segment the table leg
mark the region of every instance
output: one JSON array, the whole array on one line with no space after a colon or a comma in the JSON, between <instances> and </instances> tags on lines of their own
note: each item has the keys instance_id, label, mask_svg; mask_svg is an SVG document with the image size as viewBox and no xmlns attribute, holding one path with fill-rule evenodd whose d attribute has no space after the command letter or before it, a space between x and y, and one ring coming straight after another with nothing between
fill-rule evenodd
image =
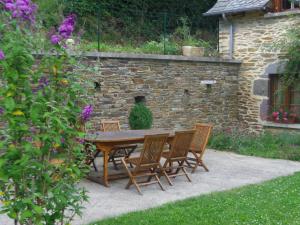
<instances>
[{"instance_id":1,"label":"table leg","mask_svg":"<svg viewBox=\"0 0 300 225\"><path fill-rule=\"evenodd\" d=\"M103 154L103 183L105 187L110 187L109 183L108 182L108 165L109 155L109 151L104 151Z\"/></svg>"}]
</instances>

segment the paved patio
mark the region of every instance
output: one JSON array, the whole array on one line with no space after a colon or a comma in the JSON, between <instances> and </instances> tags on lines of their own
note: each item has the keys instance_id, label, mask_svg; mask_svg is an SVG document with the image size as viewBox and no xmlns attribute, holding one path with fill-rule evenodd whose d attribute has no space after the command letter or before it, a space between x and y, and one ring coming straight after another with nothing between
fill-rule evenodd
<instances>
[{"instance_id":1,"label":"paved patio","mask_svg":"<svg viewBox=\"0 0 300 225\"><path fill-rule=\"evenodd\" d=\"M222 191L250 184L258 183L278 177L290 175L300 170L300 163L291 161L266 159L254 157L243 156L231 153L209 150L205 156L205 161L211 172L205 172L200 168L196 173L191 175L193 183L189 183L183 176L175 179L174 186L168 186L166 181L162 178L166 191L161 191L157 185L153 185L142 188L143 196L139 195L133 185L129 191L124 189L127 179L112 182L109 189L95 183L86 180L81 183L89 192L90 202L85 205L86 207L82 218L78 218L71 224L78 225L83 225L95 221L129 212L145 209L158 206L168 202L174 201L217 191ZM3 215L0 219L0 224L11 225Z\"/></svg>"}]
</instances>

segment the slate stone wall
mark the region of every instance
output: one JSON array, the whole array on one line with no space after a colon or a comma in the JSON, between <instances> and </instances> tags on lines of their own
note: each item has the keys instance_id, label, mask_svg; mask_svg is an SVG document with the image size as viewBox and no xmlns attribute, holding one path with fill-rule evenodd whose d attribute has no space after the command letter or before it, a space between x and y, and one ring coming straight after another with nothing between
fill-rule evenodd
<instances>
[{"instance_id":1,"label":"slate stone wall","mask_svg":"<svg viewBox=\"0 0 300 225\"><path fill-rule=\"evenodd\" d=\"M89 68L99 68L99 72L85 72L85 78L95 83L95 88L89 91L89 97L92 103L95 107L95 112L92 120L92 124L97 124L95 129L99 129L100 119L120 119L123 129L128 129L128 119L129 113L135 102L135 97L144 96L146 101L146 105L150 108L153 114L155 128L166 128L175 129L192 128L196 122L212 123L217 131L219 129L224 129L237 126L238 120L238 75L240 62L232 60L224 60L208 58L188 58L180 56L158 56L102 53L88 56L85 63ZM212 80L217 82L210 87L205 84L200 84L205 80Z\"/></svg>"}]
</instances>

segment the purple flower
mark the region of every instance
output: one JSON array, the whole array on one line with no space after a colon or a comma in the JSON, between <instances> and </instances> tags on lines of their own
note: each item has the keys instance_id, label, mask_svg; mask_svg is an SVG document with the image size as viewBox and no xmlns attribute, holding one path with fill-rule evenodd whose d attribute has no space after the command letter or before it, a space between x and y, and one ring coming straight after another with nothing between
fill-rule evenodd
<instances>
[{"instance_id":1,"label":"purple flower","mask_svg":"<svg viewBox=\"0 0 300 225\"><path fill-rule=\"evenodd\" d=\"M91 105L87 105L89 106L85 106L82 112L82 113L81 117L83 121L88 121L91 116L93 112L93 106Z\"/></svg>"},{"instance_id":2,"label":"purple flower","mask_svg":"<svg viewBox=\"0 0 300 225\"><path fill-rule=\"evenodd\" d=\"M70 14L72 15L67 16L64 20L60 26L58 30L60 35L64 38L67 39L71 36L73 31L74 31L76 16L74 14Z\"/></svg>"},{"instance_id":3,"label":"purple flower","mask_svg":"<svg viewBox=\"0 0 300 225\"><path fill-rule=\"evenodd\" d=\"M0 60L4 60L5 59L5 55L3 51L0 49Z\"/></svg>"},{"instance_id":4,"label":"purple flower","mask_svg":"<svg viewBox=\"0 0 300 225\"><path fill-rule=\"evenodd\" d=\"M31 127L30 130L32 134L37 134L37 129L35 127Z\"/></svg>"},{"instance_id":5,"label":"purple flower","mask_svg":"<svg viewBox=\"0 0 300 225\"><path fill-rule=\"evenodd\" d=\"M6 9L4 10L12 11L16 10L16 6L12 3L6 3L4 7Z\"/></svg>"},{"instance_id":6,"label":"purple flower","mask_svg":"<svg viewBox=\"0 0 300 225\"><path fill-rule=\"evenodd\" d=\"M49 81L47 77L43 76L39 79L39 86L44 87L49 85Z\"/></svg>"},{"instance_id":7,"label":"purple flower","mask_svg":"<svg viewBox=\"0 0 300 225\"><path fill-rule=\"evenodd\" d=\"M55 45L59 43L61 39L62 38L58 35L55 34L51 36L51 43Z\"/></svg>"},{"instance_id":8,"label":"purple flower","mask_svg":"<svg viewBox=\"0 0 300 225\"><path fill-rule=\"evenodd\" d=\"M75 14L71 14L65 18L62 23L59 27L58 30L58 34L51 33L51 43L55 45L59 43L63 39L68 39L72 34L75 28L76 21L76 16Z\"/></svg>"},{"instance_id":9,"label":"purple flower","mask_svg":"<svg viewBox=\"0 0 300 225\"><path fill-rule=\"evenodd\" d=\"M37 9L37 5L31 2L31 0L0 0L0 4L1 2L4 6L4 9L11 12L12 13L12 17L15 18L21 19L25 21L29 21L33 23L35 22L35 14Z\"/></svg>"},{"instance_id":10,"label":"purple flower","mask_svg":"<svg viewBox=\"0 0 300 225\"><path fill-rule=\"evenodd\" d=\"M84 144L85 140L81 138L76 138L76 141L81 144Z\"/></svg>"},{"instance_id":11,"label":"purple flower","mask_svg":"<svg viewBox=\"0 0 300 225\"><path fill-rule=\"evenodd\" d=\"M4 110L1 106L0 108L0 115L3 115L4 111Z\"/></svg>"},{"instance_id":12,"label":"purple flower","mask_svg":"<svg viewBox=\"0 0 300 225\"><path fill-rule=\"evenodd\" d=\"M38 87L37 85L34 89L33 87L33 93L39 92L38 91L43 89L47 86L49 85L49 81L47 77L43 76L39 79L38 83Z\"/></svg>"}]
</instances>

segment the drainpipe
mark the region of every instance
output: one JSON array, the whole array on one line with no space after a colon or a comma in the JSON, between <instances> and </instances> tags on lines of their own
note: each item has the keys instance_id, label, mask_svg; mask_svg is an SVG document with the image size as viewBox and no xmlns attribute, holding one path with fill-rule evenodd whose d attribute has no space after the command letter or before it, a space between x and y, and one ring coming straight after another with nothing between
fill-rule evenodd
<instances>
[{"instance_id":1,"label":"drainpipe","mask_svg":"<svg viewBox=\"0 0 300 225\"><path fill-rule=\"evenodd\" d=\"M227 19L226 14L222 14L223 20L228 23L229 23L230 27L229 28L229 55L230 59L233 59L234 43L234 26L232 21L228 20L228 17Z\"/></svg>"}]
</instances>

